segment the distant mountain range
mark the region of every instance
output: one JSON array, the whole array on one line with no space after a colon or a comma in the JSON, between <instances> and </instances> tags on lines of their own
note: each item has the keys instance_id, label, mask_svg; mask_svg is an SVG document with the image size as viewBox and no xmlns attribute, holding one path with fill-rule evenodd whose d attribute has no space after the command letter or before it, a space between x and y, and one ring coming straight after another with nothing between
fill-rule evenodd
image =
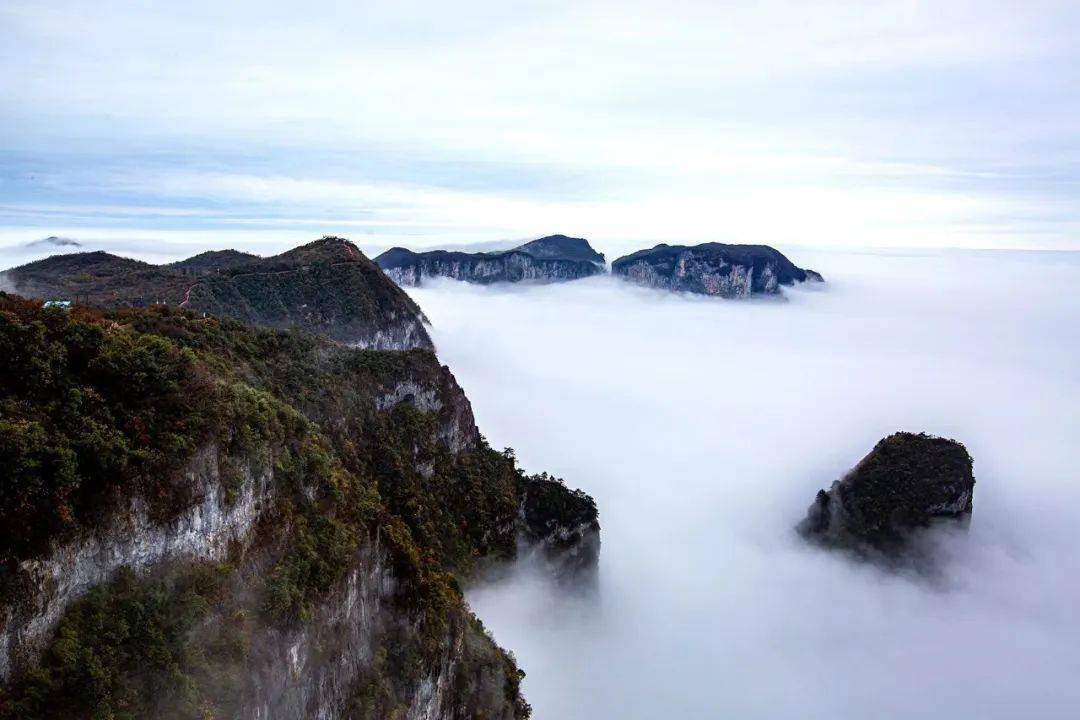
<instances>
[{"instance_id":1,"label":"distant mountain range","mask_svg":"<svg viewBox=\"0 0 1080 720\"><path fill-rule=\"evenodd\" d=\"M546 282L577 279L602 274L605 270L605 260L603 254L596 252L585 239L553 234L505 251L472 253L440 250L419 253L400 247L393 248L376 257L375 261L392 280L403 286L417 286L422 284L424 278L443 277L483 284L500 282L541 281Z\"/></svg>"},{"instance_id":2,"label":"distant mountain range","mask_svg":"<svg viewBox=\"0 0 1080 720\"><path fill-rule=\"evenodd\" d=\"M400 288L419 285L431 277L445 277L481 284L528 281L555 282L580 279L607 273L605 258L586 239L552 234L500 252L412 251L398 246L370 260L348 240L330 236L267 258L234 250L209 251L175 263L156 265L99 251L58 254L4 272L4 286L24 296L113 308L146 307L157 304L171 305L270 328L303 328L355 346L385 349L432 348L422 311ZM611 273L633 283L656 288L733 298L781 293L781 287L822 277L816 272L798 267L780 252L768 246L708 243L694 246L659 245L614 260ZM77 241L52 236L36 242L58 247L78 247Z\"/></svg>"},{"instance_id":3,"label":"distant mountain range","mask_svg":"<svg viewBox=\"0 0 1080 720\"><path fill-rule=\"evenodd\" d=\"M780 252L768 246L708 243L694 246L672 246L663 244L619 258L612 263L611 273L636 284L665 289L734 298L762 294L779 294L781 286L809 280L822 281L818 273L798 267ZM429 277L445 277L481 284L527 281L555 282L580 279L606 273L605 257L593 249L586 239L555 235L532 241L510 250L495 252L428 251L419 253L398 246L374 258L388 276L401 286L419 286Z\"/></svg>"},{"instance_id":4,"label":"distant mountain range","mask_svg":"<svg viewBox=\"0 0 1080 720\"><path fill-rule=\"evenodd\" d=\"M70 300L106 308L144 307L163 303L271 328L304 328L348 344L383 349L432 348L420 308L351 242L340 238L327 237L267 259L233 250L207 252L169 265L155 265L98 251L57 255L6 271L5 282L19 294L49 300Z\"/></svg>"}]
</instances>

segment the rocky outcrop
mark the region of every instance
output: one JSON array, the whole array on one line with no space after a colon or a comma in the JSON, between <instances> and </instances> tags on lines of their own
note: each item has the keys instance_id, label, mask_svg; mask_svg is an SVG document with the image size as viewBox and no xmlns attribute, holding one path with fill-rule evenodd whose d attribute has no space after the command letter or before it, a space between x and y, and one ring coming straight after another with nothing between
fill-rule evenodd
<instances>
[{"instance_id":1,"label":"rocky outcrop","mask_svg":"<svg viewBox=\"0 0 1080 720\"><path fill-rule=\"evenodd\" d=\"M338 237L327 237L278 255L264 258L235 251L212 251L179 262L160 266L98 252L58 255L9 270L5 281L23 296L45 299L62 299L105 308L139 308L163 304L265 327L305 329L357 347L390 350L433 347L425 326L426 320L418 306L351 242Z\"/></svg>"},{"instance_id":2,"label":"rocky outcrop","mask_svg":"<svg viewBox=\"0 0 1080 720\"><path fill-rule=\"evenodd\" d=\"M336 336L351 346L364 349L387 350L405 350L417 348L429 348L433 347L426 325L426 320L422 314L414 315L410 313L404 313L404 317L399 317L399 313L391 313L391 317L380 327L372 328L365 324L359 323L337 328L331 337Z\"/></svg>"},{"instance_id":3,"label":"rocky outcrop","mask_svg":"<svg viewBox=\"0 0 1080 720\"><path fill-rule=\"evenodd\" d=\"M252 645L257 662L252 669L253 678L248 690L249 696L240 703L240 717L261 720L275 718L342 718L356 681L375 658L385 626L398 621L393 604L396 582L385 555L376 542L356 553L346 576L320 605L310 622L280 629L267 628L260 632ZM327 662L325 658L335 658L337 662Z\"/></svg>"},{"instance_id":4,"label":"rocky outcrop","mask_svg":"<svg viewBox=\"0 0 1080 720\"><path fill-rule=\"evenodd\" d=\"M619 258L612 263L612 273L636 284L651 287L731 298L745 298L755 294L779 294L782 286L807 281L822 281L821 274L799 268L778 251L767 246L707 243L695 246L671 246L664 244Z\"/></svg>"},{"instance_id":5,"label":"rocky outcrop","mask_svg":"<svg viewBox=\"0 0 1080 720\"><path fill-rule=\"evenodd\" d=\"M18 599L0 606L0 680L6 680L12 673L33 664L65 611L90 589L109 580L121 567L140 572L167 561L221 561L232 544L246 542L260 514L268 507L273 479L271 470L256 471L246 466L239 470L239 487L226 492L219 465L219 449L213 444L196 454L182 473L182 481L195 500L167 522L154 521L143 497L132 497L126 507L112 514L110 523L86 537L54 546L48 557L21 562L17 576Z\"/></svg>"},{"instance_id":6,"label":"rocky outcrop","mask_svg":"<svg viewBox=\"0 0 1080 720\"><path fill-rule=\"evenodd\" d=\"M524 479L519 517L519 532L523 543L529 552L538 552L560 579L577 582L585 575L594 573L597 567L600 548L600 532L597 509L592 498L582 492L569 489L558 479L542 474Z\"/></svg>"},{"instance_id":7,"label":"rocky outcrop","mask_svg":"<svg viewBox=\"0 0 1080 720\"><path fill-rule=\"evenodd\" d=\"M385 716L381 710L364 702L364 683L386 671L378 666L381 657L393 654L394 643L407 643L420 619L401 608L397 598L403 591L386 552L377 541L362 548L353 559L346 576L322 602L308 622L283 628L263 628L253 640L251 678L237 707L236 717L245 720L316 718L331 720ZM453 624L442 637L440 658L427 673L412 681L387 676L379 677L380 682L391 687L395 716L410 720L433 720L481 717L504 720L522 717L522 704L507 696L502 666L485 662L499 653L491 639L470 622Z\"/></svg>"},{"instance_id":8,"label":"rocky outcrop","mask_svg":"<svg viewBox=\"0 0 1080 720\"><path fill-rule=\"evenodd\" d=\"M389 410L402 403L407 403L423 413L429 413L437 418L436 438L452 453L456 454L479 445L481 438L476 426L471 404L451 373L443 367L440 380L436 383L425 382L424 378L408 377L395 383L392 389L376 398L376 408L381 411Z\"/></svg>"},{"instance_id":9,"label":"rocky outcrop","mask_svg":"<svg viewBox=\"0 0 1080 720\"><path fill-rule=\"evenodd\" d=\"M886 558L899 559L909 550L919 531L941 521L966 526L971 514L974 483L971 458L962 444L955 441L922 434L899 432L882 440L850 471L827 490L820 490L806 517L797 527L800 534L816 543Z\"/></svg>"},{"instance_id":10,"label":"rocky outcrop","mask_svg":"<svg viewBox=\"0 0 1080 720\"><path fill-rule=\"evenodd\" d=\"M533 241L508 251L488 253L471 253L441 250L417 253L404 248L393 248L376 257L375 261L393 281L402 286L420 286L424 278L443 277L480 284L527 281L550 282L579 279L605 273L603 255L594 251L585 239L551 236Z\"/></svg>"}]
</instances>

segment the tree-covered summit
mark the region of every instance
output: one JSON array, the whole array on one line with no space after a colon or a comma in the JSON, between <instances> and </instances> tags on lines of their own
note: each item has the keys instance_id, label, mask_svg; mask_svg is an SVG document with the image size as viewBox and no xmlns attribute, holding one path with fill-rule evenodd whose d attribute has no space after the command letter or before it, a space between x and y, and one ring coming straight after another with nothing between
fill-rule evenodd
<instances>
[{"instance_id":1,"label":"tree-covered summit","mask_svg":"<svg viewBox=\"0 0 1080 720\"><path fill-rule=\"evenodd\" d=\"M5 278L20 295L48 300L68 300L104 308L147 307L160 303L273 328L304 328L346 343L385 349L432 347L420 308L350 241L328 236L285 252L264 258L232 250L206 252L180 262L159 266L102 252L77 253L54 256L6 271Z\"/></svg>"}]
</instances>

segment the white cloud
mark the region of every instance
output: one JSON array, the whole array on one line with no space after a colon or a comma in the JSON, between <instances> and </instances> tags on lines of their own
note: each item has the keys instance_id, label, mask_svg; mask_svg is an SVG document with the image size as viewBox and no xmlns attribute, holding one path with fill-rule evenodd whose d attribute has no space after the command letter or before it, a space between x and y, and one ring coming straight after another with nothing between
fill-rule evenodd
<instances>
[{"instance_id":1,"label":"white cloud","mask_svg":"<svg viewBox=\"0 0 1080 720\"><path fill-rule=\"evenodd\" d=\"M272 223L320 222L318 210L326 212L321 223L331 227L360 228L379 236L378 242L394 242L392 228L409 229L412 243L424 246L459 240L487 241L500 238L537 236L556 231L583 234L600 242L695 241L757 242L825 246L1007 246L1016 242L1015 234L994 239L982 224L999 215L1051 215L1057 206L1014 202L954 192L864 187L833 187L793 181L799 176L792 170L784 184L772 184L750 173L713 177L709 193L693 183L674 180L670 186L649 191L632 185L598 199L552 200L494 192L467 192L429 186L392 183L362 183L284 176L170 172L153 175L138 174L117 180L117 187L148 190L158 195L195 201L229 201L246 207L253 203L306 209L308 213L267 220ZM809 159L807 167L819 165L847 165L825 159ZM748 159L763 166L784 161L778 158ZM249 215L240 214L231 223L251 222Z\"/></svg>"},{"instance_id":2,"label":"white cloud","mask_svg":"<svg viewBox=\"0 0 1080 720\"><path fill-rule=\"evenodd\" d=\"M479 424L495 447L512 445L529 471L550 470L596 496L603 536L598 594L579 602L522 569L511 581L474 591L469 598L485 625L516 654L527 674L524 689L539 718L953 718L1072 718L1080 698L1073 670L1080 662L1075 599L1080 589L1080 562L1075 552L1080 505L1073 463L1080 381L1074 369L1079 337L1060 330L1075 324L1080 296L1061 292L1074 279L1080 260L1075 254L908 252L855 254L783 248L795 263L824 272L827 286L790 290L787 302L729 302L635 289L609 277L542 287L481 288L448 282L412 291L429 317L440 354L471 398ZM881 437L898 429L923 430L963 440L974 457L977 482L970 532L944 540L944 581L937 585L894 576L803 545L792 531L817 492L852 466Z\"/></svg>"}]
</instances>

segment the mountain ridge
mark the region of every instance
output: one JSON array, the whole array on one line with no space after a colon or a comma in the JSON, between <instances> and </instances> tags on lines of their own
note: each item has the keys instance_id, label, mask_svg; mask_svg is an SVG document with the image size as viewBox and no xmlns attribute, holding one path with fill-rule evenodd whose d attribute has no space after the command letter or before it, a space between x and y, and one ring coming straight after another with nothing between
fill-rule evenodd
<instances>
[{"instance_id":1,"label":"mountain ridge","mask_svg":"<svg viewBox=\"0 0 1080 720\"><path fill-rule=\"evenodd\" d=\"M432 348L421 309L352 243L342 238L330 236L266 258L231 250L207 252L169 265L155 265L98 251L57 255L5 271L6 282L19 294L36 298L73 300L104 308L147 307L157 304L172 305L267 327L308 329L349 344L384 349Z\"/></svg>"},{"instance_id":2,"label":"mountain ridge","mask_svg":"<svg viewBox=\"0 0 1080 720\"><path fill-rule=\"evenodd\" d=\"M473 253L458 251L437 250L417 252L401 247L392 248L376 257L375 262L400 286L417 286L423 283L423 278L441 276L481 284L528 281L554 282L585 278L605 272L604 256L593 249L586 239L562 235L553 235L537 239L508 250Z\"/></svg>"}]
</instances>

